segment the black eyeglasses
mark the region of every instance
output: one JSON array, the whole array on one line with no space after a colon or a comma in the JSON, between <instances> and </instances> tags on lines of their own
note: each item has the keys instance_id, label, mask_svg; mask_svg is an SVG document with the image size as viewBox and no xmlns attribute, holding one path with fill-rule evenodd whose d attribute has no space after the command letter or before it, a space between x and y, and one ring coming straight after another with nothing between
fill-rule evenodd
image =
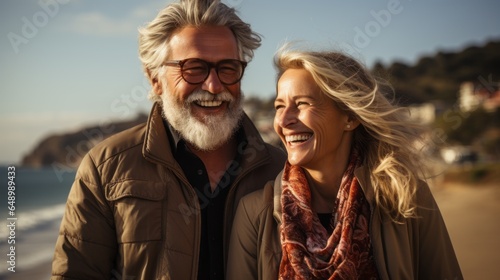
<instances>
[{"instance_id":1,"label":"black eyeglasses","mask_svg":"<svg viewBox=\"0 0 500 280\"><path fill-rule=\"evenodd\" d=\"M190 59L178 60L173 60L164 62L164 66L179 66L181 71L182 78L189 84L199 84L204 82L208 77L212 68L215 68L218 77L221 83L227 85L232 85L238 83L242 77L247 63L236 59L227 59L216 62L217 63L208 62L204 60L196 58L188 58Z\"/></svg>"}]
</instances>

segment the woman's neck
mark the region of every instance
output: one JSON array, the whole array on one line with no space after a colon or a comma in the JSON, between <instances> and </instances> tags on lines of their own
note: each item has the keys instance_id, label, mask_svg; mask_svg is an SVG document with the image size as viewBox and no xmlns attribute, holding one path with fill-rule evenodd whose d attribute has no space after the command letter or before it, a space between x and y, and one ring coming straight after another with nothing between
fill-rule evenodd
<instances>
[{"instance_id":1,"label":"woman's neck","mask_svg":"<svg viewBox=\"0 0 500 280\"><path fill-rule=\"evenodd\" d=\"M342 177L342 175L334 174L334 172L329 173L310 171L305 170L308 178L311 194L311 206L313 211L319 213L330 213L333 211L337 195Z\"/></svg>"},{"instance_id":2,"label":"woman's neck","mask_svg":"<svg viewBox=\"0 0 500 280\"><path fill-rule=\"evenodd\" d=\"M345 170L347 166L348 157L331 163L322 165L321 169L309 169L305 168L305 172L308 180L311 192L311 205L314 212L321 213L328 213L333 211L336 199Z\"/></svg>"}]
</instances>

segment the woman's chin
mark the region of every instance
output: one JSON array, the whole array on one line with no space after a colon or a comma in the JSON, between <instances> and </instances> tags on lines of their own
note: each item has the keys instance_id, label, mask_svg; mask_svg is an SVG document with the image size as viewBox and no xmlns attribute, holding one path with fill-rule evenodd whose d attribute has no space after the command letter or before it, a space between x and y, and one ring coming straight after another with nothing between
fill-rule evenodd
<instances>
[{"instance_id":1,"label":"woman's chin","mask_svg":"<svg viewBox=\"0 0 500 280\"><path fill-rule=\"evenodd\" d=\"M310 162L310 159L308 158L306 154L300 153L289 153L288 156L288 160L291 165L305 167L303 166L307 166Z\"/></svg>"}]
</instances>

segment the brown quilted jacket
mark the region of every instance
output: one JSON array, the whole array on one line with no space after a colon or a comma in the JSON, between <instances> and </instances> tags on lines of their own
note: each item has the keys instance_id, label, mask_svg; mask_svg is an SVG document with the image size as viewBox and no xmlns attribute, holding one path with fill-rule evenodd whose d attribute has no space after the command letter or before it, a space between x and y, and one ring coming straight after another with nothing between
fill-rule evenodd
<instances>
[{"instance_id":1,"label":"brown quilted jacket","mask_svg":"<svg viewBox=\"0 0 500 280\"><path fill-rule=\"evenodd\" d=\"M371 208L370 234L376 266L381 279L443 279L458 280L463 278L451 241L441 214L427 184L422 182L418 187L417 194L417 214L419 218L407 219L403 224L395 223L380 208L375 206L373 189L366 168L360 167L355 172ZM245 197L241 200L236 215L231 238L227 268L227 280L277 279L281 257L281 247L279 231L279 226L281 222L281 173L275 180L268 182L264 188Z\"/></svg>"},{"instance_id":2,"label":"brown quilted jacket","mask_svg":"<svg viewBox=\"0 0 500 280\"><path fill-rule=\"evenodd\" d=\"M147 124L140 125L120 133L105 140L92 149L84 158L77 172L75 181L70 192L56 245L52 268L52 279L184 279L197 279L198 261L201 220L197 195L173 157L159 106L154 105ZM239 172L227 196L224 236L226 253L235 210L241 197L264 186L265 182L274 178L281 169L286 159L282 150L264 143L258 132L245 115L243 127L249 143L245 149L240 151L244 156L235 172Z\"/></svg>"}]
</instances>

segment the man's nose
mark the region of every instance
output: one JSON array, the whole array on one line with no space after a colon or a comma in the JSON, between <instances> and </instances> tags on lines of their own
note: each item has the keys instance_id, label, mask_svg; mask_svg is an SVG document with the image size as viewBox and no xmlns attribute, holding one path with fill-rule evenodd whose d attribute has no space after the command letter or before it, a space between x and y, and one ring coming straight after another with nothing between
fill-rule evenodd
<instances>
[{"instance_id":1,"label":"man's nose","mask_svg":"<svg viewBox=\"0 0 500 280\"><path fill-rule=\"evenodd\" d=\"M219 78L215 68L211 68L209 74L207 78L203 83L202 85L202 89L209 92L213 94L217 94L223 91L224 90L224 86L221 82Z\"/></svg>"}]
</instances>

